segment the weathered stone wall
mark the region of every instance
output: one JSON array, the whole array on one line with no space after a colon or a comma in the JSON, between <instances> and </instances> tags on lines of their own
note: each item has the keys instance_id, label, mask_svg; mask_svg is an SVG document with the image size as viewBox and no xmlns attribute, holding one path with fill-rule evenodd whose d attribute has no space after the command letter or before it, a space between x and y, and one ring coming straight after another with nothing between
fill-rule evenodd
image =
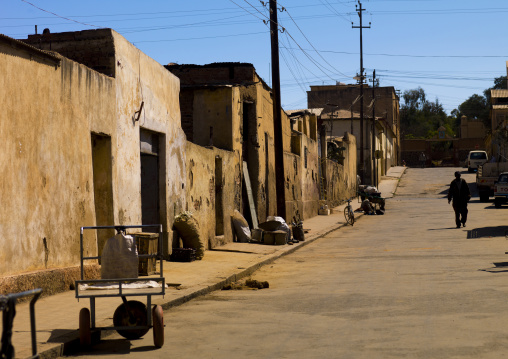
<instances>
[{"instance_id":1,"label":"weathered stone wall","mask_svg":"<svg viewBox=\"0 0 508 359\"><path fill-rule=\"evenodd\" d=\"M111 29L98 29L96 30L89 30L74 32L52 33L45 34L29 35L27 39L22 41L39 49L58 52L63 56L85 65L94 70L108 76L115 77L116 68L115 59L115 49L113 39L113 33Z\"/></svg>"},{"instance_id":2,"label":"weathered stone wall","mask_svg":"<svg viewBox=\"0 0 508 359\"><path fill-rule=\"evenodd\" d=\"M4 172L0 194L2 201L0 208L0 275L4 276L21 272L78 265L79 261L79 227L95 224L90 131L111 133L115 126L107 120L116 117L115 94L116 88L114 80L62 57L59 65L49 65L33 60L31 54L2 45L0 56L0 104L4 110L4 119L0 123L0 167ZM95 237L85 237L85 254L92 255L97 252Z\"/></svg>"},{"instance_id":3,"label":"weathered stone wall","mask_svg":"<svg viewBox=\"0 0 508 359\"><path fill-rule=\"evenodd\" d=\"M224 149L232 151L239 150L239 143L235 144L235 134L239 134L239 114L240 110L239 91L237 87L215 87L210 89L198 89L194 91L193 100L193 142L202 146L207 146L212 145Z\"/></svg>"},{"instance_id":4,"label":"weathered stone wall","mask_svg":"<svg viewBox=\"0 0 508 359\"><path fill-rule=\"evenodd\" d=\"M205 83L211 85L213 84L218 85L231 84L254 83L256 77L255 70L252 64L246 63L211 63L213 64L201 65L185 65L171 64L164 66L170 71L182 80L182 85L199 85Z\"/></svg>"},{"instance_id":5,"label":"weathered stone wall","mask_svg":"<svg viewBox=\"0 0 508 359\"><path fill-rule=\"evenodd\" d=\"M181 121L182 130L183 130L186 136L187 140L193 142L194 140L193 134L194 128L193 112L194 92L193 90L189 89L182 88L180 94Z\"/></svg>"},{"instance_id":6,"label":"weathered stone wall","mask_svg":"<svg viewBox=\"0 0 508 359\"><path fill-rule=\"evenodd\" d=\"M325 171L326 169L326 191L324 203L330 207L334 207L345 202L345 200L352 197L356 197L357 187L357 145L355 136L348 134L343 139L341 145L346 148L344 151L344 163L343 165L330 160L326 160Z\"/></svg>"},{"instance_id":7,"label":"weathered stone wall","mask_svg":"<svg viewBox=\"0 0 508 359\"><path fill-rule=\"evenodd\" d=\"M109 178L110 184L111 202L105 210L111 213L112 222L100 224L141 224L140 129L146 129L158 134L160 142L160 219L163 226L165 252L169 254L172 222L175 214L185 207L185 136L180 127L179 96L179 81L162 66L141 52L112 30L90 31L110 48L114 49L115 78L103 75L71 60L62 57L59 64L39 57L36 50L31 51L0 41L0 103L5 110L6 120L0 122L0 162L6 174L0 192L2 203L0 210L0 276L13 275L29 271L71 267L79 264L79 227L96 225L97 217L94 195L94 172L92 139L100 138L110 142L109 150L101 152L101 158L111 162ZM95 233L85 235L85 256L98 254ZM143 102L143 108L137 121L136 113ZM81 49L86 48L82 40L76 39Z\"/></svg>"},{"instance_id":8,"label":"weathered stone wall","mask_svg":"<svg viewBox=\"0 0 508 359\"><path fill-rule=\"evenodd\" d=\"M187 142L186 146L187 176L187 187L186 191L187 203L185 210L192 212L200 226L200 234L206 243L208 249L233 241L233 235L230 218L235 209L240 210L242 187L241 177L242 173L238 155L234 152L222 150L214 147L206 148ZM178 242L172 245L179 246ZM222 229L216 228L223 225ZM220 200L217 196L221 196Z\"/></svg>"}]
</instances>

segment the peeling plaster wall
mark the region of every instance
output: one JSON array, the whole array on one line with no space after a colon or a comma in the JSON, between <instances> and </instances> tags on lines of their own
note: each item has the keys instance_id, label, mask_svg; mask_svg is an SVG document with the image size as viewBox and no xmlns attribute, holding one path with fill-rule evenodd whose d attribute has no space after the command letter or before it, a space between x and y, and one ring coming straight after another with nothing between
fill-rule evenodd
<instances>
[{"instance_id":1,"label":"peeling plaster wall","mask_svg":"<svg viewBox=\"0 0 508 359\"><path fill-rule=\"evenodd\" d=\"M194 92L193 107L193 142L200 145L205 146L211 145L231 151L238 150L238 145L234 147L234 134L238 134L238 114L239 110L238 95L238 88L228 87L220 87L203 90L197 90Z\"/></svg>"},{"instance_id":2,"label":"peeling plaster wall","mask_svg":"<svg viewBox=\"0 0 508 359\"><path fill-rule=\"evenodd\" d=\"M326 193L326 198L325 202L329 207L334 207L342 203L347 199L352 197L356 197L357 193L357 149L356 137L348 133L343 139L341 145L345 147L344 156L344 165L335 162L330 160L326 160L326 176L327 180Z\"/></svg>"},{"instance_id":3,"label":"peeling plaster wall","mask_svg":"<svg viewBox=\"0 0 508 359\"><path fill-rule=\"evenodd\" d=\"M187 203L186 210L192 212L199 223L201 235L206 244L208 249L233 241L233 235L230 218L235 209L240 210L242 185L241 178L241 168L238 153L219 149L214 147L206 148L187 142L186 146L187 162ZM222 193L222 215L219 219L224 225L223 235L216 234L216 206L221 202L216 199L217 192ZM216 177L217 172L215 166L220 163L223 167L218 171L223 173L221 179ZM218 157L222 161L215 161Z\"/></svg>"},{"instance_id":4,"label":"peeling plaster wall","mask_svg":"<svg viewBox=\"0 0 508 359\"><path fill-rule=\"evenodd\" d=\"M115 42L117 91L116 96L117 112L116 116L117 144L114 170L113 174L115 211L115 221L120 224L141 224L140 128L156 132L163 140L162 147L164 185L160 186L162 197L160 203L160 215L164 233L163 249L166 255L170 254L173 235L171 228L175 215L185 206L186 162L185 154L186 138L180 124L179 91L179 79L154 60L143 53L119 34L113 31L113 37ZM139 121L134 121L135 112L140 110L142 101L144 105Z\"/></svg>"},{"instance_id":5,"label":"peeling plaster wall","mask_svg":"<svg viewBox=\"0 0 508 359\"><path fill-rule=\"evenodd\" d=\"M141 224L140 128L156 132L162 140L162 171L160 183L161 203L160 215L164 230L164 249L168 255L171 249L173 216L185 207L186 165L185 149L186 141L180 126L179 95L179 80L155 61L142 53L113 30L105 29L93 34L104 37L98 41L108 43L105 61L114 63L116 78L105 76L71 60L55 55L61 59L59 66L42 56L37 57L37 50L11 45L0 38L0 103L5 111L5 119L0 122L0 163L6 174L1 182L0 193L2 204L0 208L0 277L53 268L70 268L79 264L79 227L95 225L94 182L92 159L92 134L110 138L111 150L113 224ZM95 255L97 251L95 234L89 232L85 237L85 255ZM139 111L142 101L144 105L139 121L134 120L135 111ZM70 38L60 44L63 51L73 43ZM85 30L81 35L88 36Z\"/></svg>"},{"instance_id":6,"label":"peeling plaster wall","mask_svg":"<svg viewBox=\"0 0 508 359\"><path fill-rule=\"evenodd\" d=\"M319 160L318 143L305 135L302 140L304 148L301 158L302 166L302 192L303 212L302 214L304 219L310 218L318 214L319 207L319 197L320 199L319 188L320 184L319 179ZM305 148L307 148L307 166L305 166Z\"/></svg>"},{"instance_id":7,"label":"peeling plaster wall","mask_svg":"<svg viewBox=\"0 0 508 359\"><path fill-rule=\"evenodd\" d=\"M1 182L0 195L2 202L0 209L0 276L50 268L73 266L79 264L79 226L95 224L90 131L110 133L114 130L107 120L115 118L115 94L116 88L114 80L62 57L59 67L38 61L29 53L11 48L0 42L0 106L5 110L0 126L0 166L4 174ZM86 236L85 241L85 255L92 255L96 253L95 237Z\"/></svg>"}]
</instances>

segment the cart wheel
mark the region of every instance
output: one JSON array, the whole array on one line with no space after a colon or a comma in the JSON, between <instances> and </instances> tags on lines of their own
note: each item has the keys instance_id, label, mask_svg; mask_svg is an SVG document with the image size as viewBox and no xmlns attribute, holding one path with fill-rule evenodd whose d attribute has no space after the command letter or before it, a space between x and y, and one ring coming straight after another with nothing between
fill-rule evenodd
<instances>
[{"instance_id":1,"label":"cart wheel","mask_svg":"<svg viewBox=\"0 0 508 359\"><path fill-rule=\"evenodd\" d=\"M83 347L90 347L91 345L91 321L90 312L88 308L83 308L80 310L79 317L79 329L80 345Z\"/></svg>"},{"instance_id":2,"label":"cart wheel","mask_svg":"<svg viewBox=\"0 0 508 359\"><path fill-rule=\"evenodd\" d=\"M157 348L161 348L164 344L164 331L163 310L160 305L155 305L152 310L153 332L153 336L154 344Z\"/></svg>"},{"instance_id":3,"label":"cart wheel","mask_svg":"<svg viewBox=\"0 0 508 359\"><path fill-rule=\"evenodd\" d=\"M132 300L127 302L128 311L123 303L116 309L113 318L113 322L115 327L144 326L147 328L128 330L129 329L121 330L116 330L120 335L128 339L138 339L148 332L149 328L147 325L147 309L144 303Z\"/></svg>"}]
</instances>

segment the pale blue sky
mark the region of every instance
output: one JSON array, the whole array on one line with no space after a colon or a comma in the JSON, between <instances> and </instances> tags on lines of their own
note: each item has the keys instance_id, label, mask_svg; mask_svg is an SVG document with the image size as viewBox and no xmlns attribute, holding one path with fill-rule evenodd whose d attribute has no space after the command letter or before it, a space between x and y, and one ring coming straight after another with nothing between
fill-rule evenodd
<instances>
[{"instance_id":1,"label":"pale blue sky","mask_svg":"<svg viewBox=\"0 0 508 359\"><path fill-rule=\"evenodd\" d=\"M508 58L507 30L508 2L503 0L366 0L362 2L364 10L364 26L371 22L371 29L364 29L364 67L369 78L374 68L382 86L392 86L401 91L422 87L431 101L438 98L448 113L474 93L482 94L484 89L492 86L494 77L506 75L506 62ZM53 32L73 31L101 27L113 28L145 53L161 63L204 64L215 62L249 62L254 64L258 73L266 82L270 83L270 42L268 26L263 21L269 14L259 1L252 0L124 1L114 0L61 1L53 0L26 0L47 12L40 10L23 0L3 0L0 22L0 33L20 39L34 33L36 24L40 32L47 27ZM280 65L281 69L282 103L285 110L306 108L306 93L310 85L333 84L337 82L354 83L353 77L359 72L359 30L351 27L360 23L355 8L357 1L341 0L278 0L279 7L285 7L287 11L279 12L279 22L286 30L279 34L281 45Z\"/></svg>"}]
</instances>

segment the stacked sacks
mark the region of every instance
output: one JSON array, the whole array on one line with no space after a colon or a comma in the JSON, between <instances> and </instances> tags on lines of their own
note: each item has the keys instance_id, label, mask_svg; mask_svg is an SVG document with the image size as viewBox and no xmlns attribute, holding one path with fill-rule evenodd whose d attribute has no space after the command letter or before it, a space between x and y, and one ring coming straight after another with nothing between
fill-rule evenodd
<instances>
[{"instance_id":1,"label":"stacked sacks","mask_svg":"<svg viewBox=\"0 0 508 359\"><path fill-rule=\"evenodd\" d=\"M195 249L195 259L201 260L204 256L205 246L199 232L199 224L193 216L191 212L183 212L176 217L174 223L174 227L177 231L182 240L184 248L190 248Z\"/></svg>"}]
</instances>

